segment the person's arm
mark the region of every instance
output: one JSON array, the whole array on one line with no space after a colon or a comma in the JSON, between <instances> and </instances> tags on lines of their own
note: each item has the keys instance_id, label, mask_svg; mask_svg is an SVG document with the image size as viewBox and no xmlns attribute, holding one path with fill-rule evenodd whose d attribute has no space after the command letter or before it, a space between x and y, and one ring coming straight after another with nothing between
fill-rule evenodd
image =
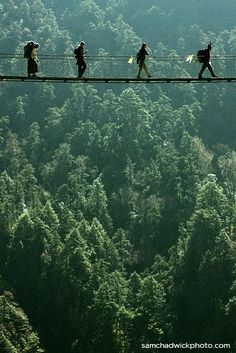
<instances>
[{"instance_id":1,"label":"person's arm","mask_svg":"<svg viewBox=\"0 0 236 353\"><path fill-rule=\"evenodd\" d=\"M36 60L37 58L37 52L36 48L33 48L33 49L31 53L31 58Z\"/></svg>"},{"instance_id":2,"label":"person's arm","mask_svg":"<svg viewBox=\"0 0 236 353\"><path fill-rule=\"evenodd\" d=\"M211 41L208 45L207 49L210 51L212 49L212 45Z\"/></svg>"}]
</instances>

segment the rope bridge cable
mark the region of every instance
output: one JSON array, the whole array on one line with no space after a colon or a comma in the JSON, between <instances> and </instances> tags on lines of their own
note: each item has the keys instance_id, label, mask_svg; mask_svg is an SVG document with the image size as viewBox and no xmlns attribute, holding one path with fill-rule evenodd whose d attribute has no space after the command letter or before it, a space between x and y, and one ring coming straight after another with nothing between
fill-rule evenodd
<instances>
[{"instance_id":1,"label":"rope bridge cable","mask_svg":"<svg viewBox=\"0 0 236 353\"><path fill-rule=\"evenodd\" d=\"M135 78L137 73L136 55L124 55L116 56L115 55L88 55L86 58L87 68L85 78L103 79L101 78L124 78ZM180 56L176 55L164 56L155 56L153 55L147 58L146 62L153 78L163 78L169 79L180 78L196 78L202 65L197 62L196 56L192 56L192 63L186 61L188 56ZM76 61L74 55L64 54L43 54L39 53L38 61L39 71L39 76L45 78L65 78L67 82L72 78L76 78L77 74L77 70ZM22 53L0 53L0 78L9 76L14 77L18 76L22 78L26 76L27 62ZM221 77L231 77L231 82L236 74L236 55L212 55L212 64L216 73ZM207 70L205 76L209 76ZM145 74L142 75L145 79Z\"/></svg>"}]
</instances>

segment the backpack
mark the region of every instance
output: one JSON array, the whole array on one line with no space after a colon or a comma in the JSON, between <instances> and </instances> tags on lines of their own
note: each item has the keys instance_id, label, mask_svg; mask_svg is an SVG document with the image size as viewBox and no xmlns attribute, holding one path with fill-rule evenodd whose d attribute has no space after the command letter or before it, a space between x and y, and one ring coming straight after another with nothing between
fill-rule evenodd
<instances>
[{"instance_id":1,"label":"backpack","mask_svg":"<svg viewBox=\"0 0 236 353\"><path fill-rule=\"evenodd\" d=\"M201 49L199 50L198 50L197 54L197 58L199 63L203 63L205 60L206 54L205 49Z\"/></svg>"},{"instance_id":2,"label":"backpack","mask_svg":"<svg viewBox=\"0 0 236 353\"><path fill-rule=\"evenodd\" d=\"M34 46L34 43L32 42L28 42L24 47L24 58L30 58L30 56Z\"/></svg>"}]
</instances>

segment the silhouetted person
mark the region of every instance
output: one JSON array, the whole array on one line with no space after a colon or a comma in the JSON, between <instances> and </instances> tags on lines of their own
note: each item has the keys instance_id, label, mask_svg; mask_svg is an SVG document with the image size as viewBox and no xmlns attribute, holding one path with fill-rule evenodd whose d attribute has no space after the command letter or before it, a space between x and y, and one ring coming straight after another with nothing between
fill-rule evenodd
<instances>
[{"instance_id":1,"label":"silhouetted person","mask_svg":"<svg viewBox=\"0 0 236 353\"><path fill-rule=\"evenodd\" d=\"M24 58L25 56L28 60L27 65L27 71L28 77L37 77L36 74L38 72L37 55L37 49L39 48L39 44L32 41L31 41L27 43L24 48Z\"/></svg>"},{"instance_id":2,"label":"silhouetted person","mask_svg":"<svg viewBox=\"0 0 236 353\"><path fill-rule=\"evenodd\" d=\"M143 43L138 53L137 54L137 63L139 66L138 75L137 73L137 78L140 78L140 74L143 69L146 73L148 77L152 77L151 76L148 72L145 62L146 55L150 55L149 54L146 49L146 43Z\"/></svg>"},{"instance_id":3,"label":"silhouetted person","mask_svg":"<svg viewBox=\"0 0 236 353\"><path fill-rule=\"evenodd\" d=\"M203 50L199 50L198 55L198 59L201 64L202 62L202 67L199 73L198 78L200 79L204 78L201 76L207 67L210 72L212 77L217 77L217 75L215 74L211 65L210 58L210 52L212 48L212 46L211 42L210 42L207 47L207 48Z\"/></svg>"},{"instance_id":4,"label":"silhouetted person","mask_svg":"<svg viewBox=\"0 0 236 353\"><path fill-rule=\"evenodd\" d=\"M86 69L86 64L84 59L87 51L84 51L85 42L83 41L81 41L78 46L74 51L75 56L77 60L78 70L78 78L83 78L83 75Z\"/></svg>"}]
</instances>

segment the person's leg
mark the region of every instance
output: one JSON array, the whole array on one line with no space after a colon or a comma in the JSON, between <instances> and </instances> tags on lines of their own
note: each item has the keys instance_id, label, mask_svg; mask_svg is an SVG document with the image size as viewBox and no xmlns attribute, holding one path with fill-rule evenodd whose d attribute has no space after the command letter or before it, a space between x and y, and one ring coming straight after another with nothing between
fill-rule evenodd
<instances>
[{"instance_id":1,"label":"person's leg","mask_svg":"<svg viewBox=\"0 0 236 353\"><path fill-rule=\"evenodd\" d=\"M142 70L143 66L144 63L142 62L139 63L139 68L137 76L137 78L140 78L140 74Z\"/></svg>"},{"instance_id":2,"label":"person's leg","mask_svg":"<svg viewBox=\"0 0 236 353\"><path fill-rule=\"evenodd\" d=\"M87 66L84 60L82 62L81 73L81 75L82 77L85 71Z\"/></svg>"},{"instance_id":3,"label":"person's leg","mask_svg":"<svg viewBox=\"0 0 236 353\"><path fill-rule=\"evenodd\" d=\"M207 67L210 72L212 77L217 77L217 76L214 72L210 62L209 62L207 66Z\"/></svg>"},{"instance_id":4,"label":"person's leg","mask_svg":"<svg viewBox=\"0 0 236 353\"><path fill-rule=\"evenodd\" d=\"M78 69L78 78L81 78L82 74L81 72L82 70L82 65L80 60L77 61Z\"/></svg>"},{"instance_id":5,"label":"person's leg","mask_svg":"<svg viewBox=\"0 0 236 353\"><path fill-rule=\"evenodd\" d=\"M27 62L27 73L29 77L30 75L30 59L28 59Z\"/></svg>"},{"instance_id":6,"label":"person's leg","mask_svg":"<svg viewBox=\"0 0 236 353\"><path fill-rule=\"evenodd\" d=\"M148 72L145 62L143 64L143 68L146 73L147 76L150 77L152 76L148 73Z\"/></svg>"},{"instance_id":7,"label":"person's leg","mask_svg":"<svg viewBox=\"0 0 236 353\"><path fill-rule=\"evenodd\" d=\"M202 75L205 70L207 66L207 63L203 63L202 66L202 67L199 73L198 78L201 79L202 79Z\"/></svg>"},{"instance_id":8,"label":"person's leg","mask_svg":"<svg viewBox=\"0 0 236 353\"><path fill-rule=\"evenodd\" d=\"M33 68L34 64L34 60L30 57L29 59L28 57L27 68L27 72L28 76L29 76L34 73L34 66Z\"/></svg>"},{"instance_id":9,"label":"person's leg","mask_svg":"<svg viewBox=\"0 0 236 353\"><path fill-rule=\"evenodd\" d=\"M36 72L38 72L38 67L37 63L35 59L33 59L32 67L33 71L32 69L33 73L33 76L36 76Z\"/></svg>"}]
</instances>

